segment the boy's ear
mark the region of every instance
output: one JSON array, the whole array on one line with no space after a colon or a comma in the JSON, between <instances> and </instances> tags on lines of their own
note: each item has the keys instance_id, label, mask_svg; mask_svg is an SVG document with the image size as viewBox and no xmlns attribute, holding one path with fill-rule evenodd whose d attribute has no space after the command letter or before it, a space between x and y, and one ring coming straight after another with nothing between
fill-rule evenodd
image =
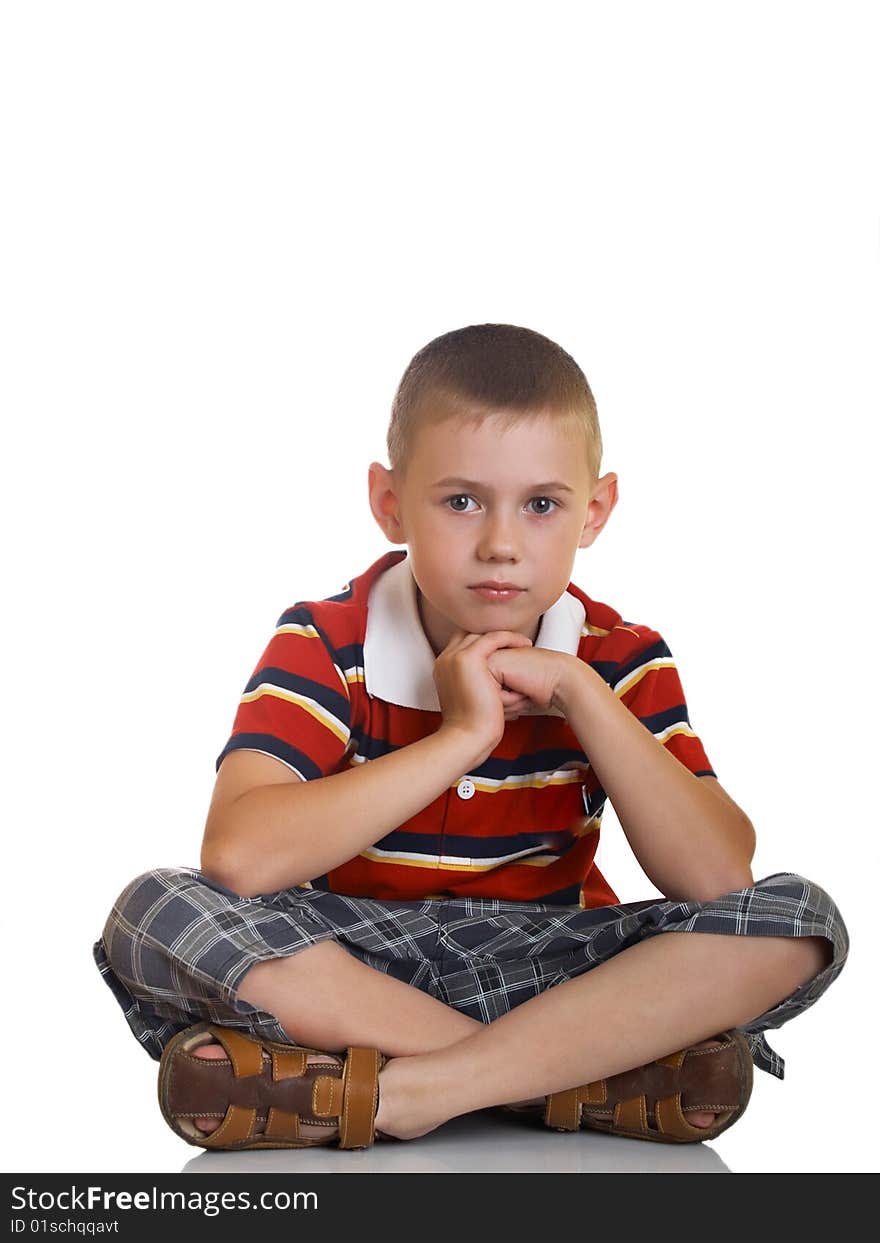
<instances>
[{"instance_id":1,"label":"boy's ear","mask_svg":"<svg viewBox=\"0 0 880 1243\"><path fill-rule=\"evenodd\" d=\"M582 531L578 546L582 548L590 546L595 540L604 527L618 500L618 476L613 472L609 472L597 481L588 507L586 521Z\"/></svg>"},{"instance_id":2,"label":"boy's ear","mask_svg":"<svg viewBox=\"0 0 880 1243\"><path fill-rule=\"evenodd\" d=\"M369 465L368 476L369 504L375 520L391 543L397 544L406 543L401 510L397 495L393 473L378 462L374 462Z\"/></svg>"}]
</instances>

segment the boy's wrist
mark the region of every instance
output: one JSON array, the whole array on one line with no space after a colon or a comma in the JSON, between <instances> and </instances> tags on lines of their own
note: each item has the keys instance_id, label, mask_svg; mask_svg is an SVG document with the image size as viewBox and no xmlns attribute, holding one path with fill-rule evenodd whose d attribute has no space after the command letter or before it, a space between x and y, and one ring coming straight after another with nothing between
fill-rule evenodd
<instances>
[{"instance_id":1,"label":"boy's wrist","mask_svg":"<svg viewBox=\"0 0 880 1243\"><path fill-rule=\"evenodd\" d=\"M551 705L567 717L573 703L593 692L596 683L607 685L598 673L589 665L576 656L568 653L559 653L562 664L559 680Z\"/></svg>"},{"instance_id":2,"label":"boy's wrist","mask_svg":"<svg viewBox=\"0 0 880 1243\"><path fill-rule=\"evenodd\" d=\"M467 772L469 768L475 766L475 760L479 752L484 751L487 745L486 740L463 726L450 724L444 722L432 737L436 739L442 739L449 748L452 756L461 756L458 761L462 774Z\"/></svg>"}]
</instances>

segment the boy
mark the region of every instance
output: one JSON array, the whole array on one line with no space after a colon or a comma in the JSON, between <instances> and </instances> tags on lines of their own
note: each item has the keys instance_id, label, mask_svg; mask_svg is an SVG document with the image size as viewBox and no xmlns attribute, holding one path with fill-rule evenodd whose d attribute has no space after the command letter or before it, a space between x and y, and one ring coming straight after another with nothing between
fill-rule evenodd
<instances>
[{"instance_id":1,"label":"boy","mask_svg":"<svg viewBox=\"0 0 880 1243\"><path fill-rule=\"evenodd\" d=\"M713 1137L740 1118L749 1097L753 1063L782 1078L783 1064L761 1035L810 1006L842 970L849 938L837 907L819 886L790 873L754 881L752 822L720 784L693 729L674 662L659 633L588 597L569 581L576 551L597 539L617 501L617 476L600 474L601 438L592 393L578 364L554 342L523 327L484 324L445 334L418 351L397 388L388 436L390 470L374 462L369 469L370 506L385 536L408 551L387 553L330 600L298 603L284 613L242 697L218 770L199 870L162 868L132 881L115 905L94 955L138 1039L160 1063L160 1101L175 1133L205 1148L367 1146L377 1136L411 1140L466 1112L506 1105L561 1131L583 1125L637 1138L685 1143ZM664 899L621 904L594 862L605 796L610 797L633 851Z\"/></svg>"}]
</instances>

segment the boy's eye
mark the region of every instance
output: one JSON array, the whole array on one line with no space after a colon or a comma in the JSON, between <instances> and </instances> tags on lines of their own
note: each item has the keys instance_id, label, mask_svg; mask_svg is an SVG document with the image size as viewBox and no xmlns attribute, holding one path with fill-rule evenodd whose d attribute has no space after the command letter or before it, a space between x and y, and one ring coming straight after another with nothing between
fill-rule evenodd
<instances>
[{"instance_id":1,"label":"boy's eye","mask_svg":"<svg viewBox=\"0 0 880 1243\"><path fill-rule=\"evenodd\" d=\"M452 504L453 512L461 513L468 512L465 508L456 507L455 502L461 501L466 502L473 499L467 494L458 494L446 498L445 503L448 505ZM548 497L540 496L531 498L529 505L536 501L541 502L548 506L557 507L557 502ZM552 512L552 509L547 508L543 508L534 512L539 516L543 516Z\"/></svg>"}]
</instances>

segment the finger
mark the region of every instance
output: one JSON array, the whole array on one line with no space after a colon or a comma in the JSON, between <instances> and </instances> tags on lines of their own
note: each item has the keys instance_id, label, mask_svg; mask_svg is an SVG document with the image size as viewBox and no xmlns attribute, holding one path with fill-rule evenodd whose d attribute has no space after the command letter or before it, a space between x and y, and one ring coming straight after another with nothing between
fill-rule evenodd
<instances>
[{"instance_id":1,"label":"finger","mask_svg":"<svg viewBox=\"0 0 880 1243\"><path fill-rule=\"evenodd\" d=\"M483 636L468 632L458 628L450 638L443 652L453 652L465 647L470 646Z\"/></svg>"},{"instance_id":2,"label":"finger","mask_svg":"<svg viewBox=\"0 0 880 1243\"><path fill-rule=\"evenodd\" d=\"M520 633L505 630L487 632L479 637L480 650L489 652L509 647L516 647L531 646L531 640Z\"/></svg>"}]
</instances>

